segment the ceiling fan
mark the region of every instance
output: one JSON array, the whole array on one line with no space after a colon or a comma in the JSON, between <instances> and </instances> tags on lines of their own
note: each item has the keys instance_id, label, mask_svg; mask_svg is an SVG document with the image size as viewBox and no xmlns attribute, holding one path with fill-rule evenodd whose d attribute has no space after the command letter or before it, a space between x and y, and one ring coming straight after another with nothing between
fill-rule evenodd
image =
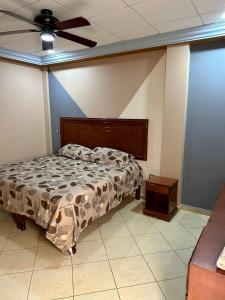
<instances>
[{"instance_id":1,"label":"ceiling fan","mask_svg":"<svg viewBox=\"0 0 225 300\"><path fill-rule=\"evenodd\" d=\"M0 36L15 34L25 33L30 32L40 32L40 36L42 41L42 50L53 50L53 43L55 36L72 41L73 42L81 44L91 48L96 46L97 44L96 42L64 31L62 30L81 27L90 25L89 21L82 17L79 17L67 20L61 22L54 16L52 11L48 9L42 9L38 15L32 20L9 11L4 10L0 10L0 12L16 18L20 20L28 23L33 25L38 29L29 29L12 31L4 32L0 32Z\"/></svg>"}]
</instances>

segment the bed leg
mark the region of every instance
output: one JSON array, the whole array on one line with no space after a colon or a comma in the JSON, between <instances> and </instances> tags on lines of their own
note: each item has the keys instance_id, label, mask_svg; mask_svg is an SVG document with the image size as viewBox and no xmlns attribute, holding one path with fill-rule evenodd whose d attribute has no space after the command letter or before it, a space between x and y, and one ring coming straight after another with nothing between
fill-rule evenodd
<instances>
[{"instance_id":1,"label":"bed leg","mask_svg":"<svg viewBox=\"0 0 225 300\"><path fill-rule=\"evenodd\" d=\"M139 185L138 188L135 193L135 198L138 200L140 200L141 196L141 185Z\"/></svg>"},{"instance_id":2,"label":"bed leg","mask_svg":"<svg viewBox=\"0 0 225 300\"><path fill-rule=\"evenodd\" d=\"M26 216L21 215L14 213L12 213L13 218L17 226L17 228L23 231L26 230Z\"/></svg>"},{"instance_id":3,"label":"bed leg","mask_svg":"<svg viewBox=\"0 0 225 300\"><path fill-rule=\"evenodd\" d=\"M71 256L76 253L76 245L73 246L73 247L68 250L68 251Z\"/></svg>"}]
</instances>

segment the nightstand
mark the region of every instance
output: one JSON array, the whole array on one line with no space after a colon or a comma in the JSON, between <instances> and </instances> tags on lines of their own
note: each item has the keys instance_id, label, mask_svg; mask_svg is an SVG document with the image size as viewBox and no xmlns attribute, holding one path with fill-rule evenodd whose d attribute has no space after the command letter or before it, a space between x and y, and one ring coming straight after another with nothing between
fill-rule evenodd
<instances>
[{"instance_id":1,"label":"nightstand","mask_svg":"<svg viewBox=\"0 0 225 300\"><path fill-rule=\"evenodd\" d=\"M152 176L147 180L145 182L145 190L146 194L145 199L145 207L143 211L146 215L152 216L166 221L170 221L178 211L177 204L177 192L178 180L157 176Z\"/></svg>"}]
</instances>

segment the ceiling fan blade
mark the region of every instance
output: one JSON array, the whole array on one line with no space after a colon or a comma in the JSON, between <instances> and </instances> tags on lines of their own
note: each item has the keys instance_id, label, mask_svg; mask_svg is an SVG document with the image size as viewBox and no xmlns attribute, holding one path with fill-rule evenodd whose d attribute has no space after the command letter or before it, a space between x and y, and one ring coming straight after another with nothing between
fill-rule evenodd
<instances>
[{"instance_id":1,"label":"ceiling fan blade","mask_svg":"<svg viewBox=\"0 0 225 300\"><path fill-rule=\"evenodd\" d=\"M8 35L19 34L31 32L40 32L40 30L30 29L26 29L28 30L22 30L12 31L4 32L0 32L0 36L4 36Z\"/></svg>"},{"instance_id":2,"label":"ceiling fan blade","mask_svg":"<svg viewBox=\"0 0 225 300\"><path fill-rule=\"evenodd\" d=\"M56 29L64 30L67 29L80 27L87 26L91 25L89 21L82 17L78 17L76 18L75 18L60 22L56 22L54 25Z\"/></svg>"},{"instance_id":3,"label":"ceiling fan blade","mask_svg":"<svg viewBox=\"0 0 225 300\"><path fill-rule=\"evenodd\" d=\"M22 21L26 22L35 26L39 28L41 27L41 24L39 24L36 22L34 22L34 21L27 18L19 15L13 12L4 10L0 10L0 13L3 13L16 18L21 20Z\"/></svg>"},{"instance_id":4,"label":"ceiling fan blade","mask_svg":"<svg viewBox=\"0 0 225 300\"><path fill-rule=\"evenodd\" d=\"M43 51L48 50L52 50L53 48L53 42L42 41L42 49Z\"/></svg>"},{"instance_id":5,"label":"ceiling fan blade","mask_svg":"<svg viewBox=\"0 0 225 300\"><path fill-rule=\"evenodd\" d=\"M97 42L91 40L75 35L71 34L67 32L62 31L58 31L57 33L56 31L56 35L62 38L78 43L86 46L92 48L96 46L97 44Z\"/></svg>"}]
</instances>

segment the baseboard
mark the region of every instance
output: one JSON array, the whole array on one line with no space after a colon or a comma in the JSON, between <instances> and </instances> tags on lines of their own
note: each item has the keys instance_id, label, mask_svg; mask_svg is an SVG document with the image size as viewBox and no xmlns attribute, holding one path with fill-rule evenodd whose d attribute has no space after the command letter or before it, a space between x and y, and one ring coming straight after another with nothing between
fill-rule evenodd
<instances>
[{"instance_id":1,"label":"baseboard","mask_svg":"<svg viewBox=\"0 0 225 300\"><path fill-rule=\"evenodd\" d=\"M195 213L197 213L210 216L212 212L211 210L207 210L205 209L192 206L183 204L181 204L179 208L181 208L181 209Z\"/></svg>"}]
</instances>

